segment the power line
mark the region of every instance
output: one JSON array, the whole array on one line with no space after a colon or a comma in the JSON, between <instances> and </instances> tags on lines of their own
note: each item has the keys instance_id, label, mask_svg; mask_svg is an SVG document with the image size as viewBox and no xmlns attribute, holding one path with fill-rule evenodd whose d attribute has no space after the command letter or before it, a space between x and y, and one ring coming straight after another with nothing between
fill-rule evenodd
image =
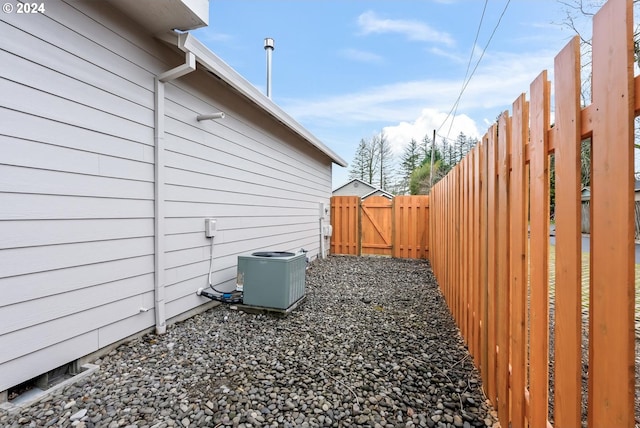
<instances>
[{"instance_id":1,"label":"power line","mask_svg":"<svg viewBox=\"0 0 640 428\"><path fill-rule=\"evenodd\" d=\"M471 73L468 77L464 82L460 92L454 104L447 115L443 122L440 126L437 131L440 131L453 112L457 112L457 108L463 94L471 80L477 69L496 32L509 5L511 0L507 0L507 1L495 26L482 52ZM453 118L452 116L451 124L447 133L447 139L450 134L453 125L453 121L455 116L455 113ZM483 11L483 18L484 16L484 9ZM486 2L485 5L486 8ZM479 27L478 30L479 33ZM474 45L475 48L475 42Z\"/></svg>"},{"instance_id":2,"label":"power line","mask_svg":"<svg viewBox=\"0 0 640 428\"><path fill-rule=\"evenodd\" d=\"M454 104L453 112L451 116L452 118L451 123L449 129L447 133L447 138L451 132L454 119L457 113L458 108L462 93L465 87L464 83L466 82L468 77L471 64L475 51L480 32L482 26L488 3L488 0L485 0L481 17L476 33L469 58L467 66L463 80L463 87L461 88L461 92L458 98ZM444 125L444 121L442 126Z\"/></svg>"},{"instance_id":3,"label":"power line","mask_svg":"<svg viewBox=\"0 0 640 428\"><path fill-rule=\"evenodd\" d=\"M481 17L476 33L471 52L463 80L463 83L467 78L471 64L475 51L475 47L476 47L485 14L488 3L488 0L485 0ZM454 115L455 117L455 112Z\"/></svg>"},{"instance_id":4,"label":"power line","mask_svg":"<svg viewBox=\"0 0 640 428\"><path fill-rule=\"evenodd\" d=\"M482 26L488 3L488 0L485 0L485 2L474 40L463 80L463 85L460 93L457 100L454 104L453 113L450 111L445 120L438 130L440 130L448 118L450 117L452 118L449 129L447 133L447 141L451 132L453 124L454 119L457 113L457 110L459 105L459 101L465 88L465 83L469 74L470 67L472 62L481 28Z\"/></svg>"}]
</instances>

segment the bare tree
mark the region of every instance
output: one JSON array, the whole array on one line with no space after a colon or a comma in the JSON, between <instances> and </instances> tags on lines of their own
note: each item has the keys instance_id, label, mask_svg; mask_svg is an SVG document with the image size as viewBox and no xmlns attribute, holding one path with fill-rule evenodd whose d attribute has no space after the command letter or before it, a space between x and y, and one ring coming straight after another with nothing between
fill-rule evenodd
<instances>
[{"instance_id":1,"label":"bare tree","mask_svg":"<svg viewBox=\"0 0 640 428\"><path fill-rule=\"evenodd\" d=\"M367 141L367 156L366 175L368 183L372 184L379 168L378 148L375 142L372 139Z\"/></svg>"},{"instance_id":2,"label":"bare tree","mask_svg":"<svg viewBox=\"0 0 640 428\"><path fill-rule=\"evenodd\" d=\"M390 182L392 171L393 153L392 153L390 144L383 131L373 137L372 144L376 148L378 160L378 167L379 177L378 186L385 191Z\"/></svg>"},{"instance_id":3,"label":"bare tree","mask_svg":"<svg viewBox=\"0 0 640 428\"><path fill-rule=\"evenodd\" d=\"M363 139L361 139L357 149L349 171L349 179L358 179L366 182L368 159L368 151L367 142Z\"/></svg>"},{"instance_id":4,"label":"bare tree","mask_svg":"<svg viewBox=\"0 0 640 428\"><path fill-rule=\"evenodd\" d=\"M581 52L581 89L582 107L591 103L592 51L592 44L591 23L594 15L604 4L606 0L557 0L563 5L565 14L561 25L570 29L580 38ZM583 186L590 186L590 170L591 142L589 138L581 143L581 177ZM636 24L634 31L634 55L636 63L640 67L640 24ZM634 145L635 149L640 149L640 118L635 118L635 132ZM633 0L634 16L640 7L640 0Z\"/></svg>"},{"instance_id":5,"label":"bare tree","mask_svg":"<svg viewBox=\"0 0 640 428\"><path fill-rule=\"evenodd\" d=\"M379 142L377 137L370 139L361 139L351 164L351 168L349 172L349 178L353 179L356 178L366 182L372 184L377 177L380 170Z\"/></svg>"}]
</instances>

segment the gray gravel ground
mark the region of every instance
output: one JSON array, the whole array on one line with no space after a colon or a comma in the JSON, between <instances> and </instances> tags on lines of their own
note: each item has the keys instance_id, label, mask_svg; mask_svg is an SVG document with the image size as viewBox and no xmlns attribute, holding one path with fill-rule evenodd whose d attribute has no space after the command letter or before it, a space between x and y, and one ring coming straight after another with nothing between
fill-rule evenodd
<instances>
[{"instance_id":1,"label":"gray gravel ground","mask_svg":"<svg viewBox=\"0 0 640 428\"><path fill-rule=\"evenodd\" d=\"M196 427L233 426L314 427L318 426L427 427L483 427L496 425L495 412L488 404L481 390L481 381L437 286L428 261L336 256L312 263L307 276L307 298L304 304L286 317L267 314L249 314L223 305L174 326L163 336L148 335L123 345L96 362L101 369L87 378L16 414L0 416L0 427L74 426L79 427Z\"/></svg>"}]
</instances>

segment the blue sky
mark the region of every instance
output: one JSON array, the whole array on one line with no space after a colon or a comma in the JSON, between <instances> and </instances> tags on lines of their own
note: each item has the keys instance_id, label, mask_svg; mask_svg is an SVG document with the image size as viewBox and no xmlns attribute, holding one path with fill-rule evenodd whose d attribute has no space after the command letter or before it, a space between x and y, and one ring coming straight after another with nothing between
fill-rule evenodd
<instances>
[{"instance_id":1,"label":"blue sky","mask_svg":"<svg viewBox=\"0 0 640 428\"><path fill-rule=\"evenodd\" d=\"M527 92L531 81L544 69L552 70L553 58L574 34L561 24L564 16L563 5L554 0L511 0L488 47L484 50L508 0L489 0L478 32L485 1L477 0L210 0L210 27L194 31L194 35L250 82L264 92L266 85L264 37L275 38L275 49L273 53L272 100L348 162L352 161L359 140L384 131L399 159L406 142L413 138L420 140L437 128L439 136L454 138L461 132L471 136L481 136L501 111L508 109L520 93ZM460 101L453 124L445 121L461 91L472 51L471 71L482 54L481 60ZM348 169L334 166L333 188L347 181Z\"/></svg>"}]
</instances>

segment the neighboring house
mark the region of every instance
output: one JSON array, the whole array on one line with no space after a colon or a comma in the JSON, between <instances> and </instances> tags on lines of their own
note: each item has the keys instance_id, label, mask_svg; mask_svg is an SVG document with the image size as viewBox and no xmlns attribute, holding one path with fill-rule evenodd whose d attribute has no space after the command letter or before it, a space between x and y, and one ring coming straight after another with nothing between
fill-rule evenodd
<instances>
[{"instance_id":1,"label":"neighboring house","mask_svg":"<svg viewBox=\"0 0 640 428\"><path fill-rule=\"evenodd\" d=\"M393 199L394 195L384 190L380 189L376 189L361 197L362 201L372 196L381 196L385 197L389 199Z\"/></svg>"},{"instance_id":2,"label":"neighboring house","mask_svg":"<svg viewBox=\"0 0 640 428\"><path fill-rule=\"evenodd\" d=\"M359 196L363 200L371 196L383 196L392 199L393 195L388 192L359 179L355 178L332 191L332 196Z\"/></svg>"},{"instance_id":3,"label":"neighboring house","mask_svg":"<svg viewBox=\"0 0 640 428\"><path fill-rule=\"evenodd\" d=\"M27 15L3 13L0 17L0 188L0 401L7 399L7 391L20 383L98 351L132 335L153 328L161 334L172 320L209 308L212 303L195 292L208 284L210 241L204 234L205 217L217 219L217 234L214 239L213 282L220 289L234 289L238 256L264 249L295 251L305 248L313 259L329 244L321 229L329 221L326 209L330 201L333 163L346 167L344 161L188 33L167 33L173 29L188 30L207 25L209 10L208 0L140 0L84 1L44 1L46 12ZM198 121L197 115L222 113L225 118Z\"/></svg>"},{"instance_id":4,"label":"neighboring house","mask_svg":"<svg viewBox=\"0 0 640 428\"><path fill-rule=\"evenodd\" d=\"M590 206L591 192L589 186L586 186L581 189L581 232L585 234L590 234ZM634 210L635 232L635 240L640 241L640 181L635 180L634 185L634 196L635 206Z\"/></svg>"}]
</instances>

